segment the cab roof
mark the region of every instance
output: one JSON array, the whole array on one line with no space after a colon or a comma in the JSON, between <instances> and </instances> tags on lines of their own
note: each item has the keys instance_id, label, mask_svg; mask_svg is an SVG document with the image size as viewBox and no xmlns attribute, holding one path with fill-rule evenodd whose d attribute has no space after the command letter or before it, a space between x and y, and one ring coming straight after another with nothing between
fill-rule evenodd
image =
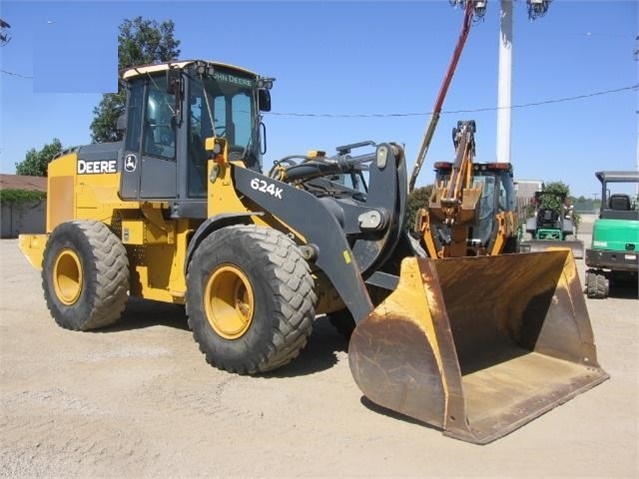
<instances>
[{"instance_id":1,"label":"cab roof","mask_svg":"<svg viewBox=\"0 0 639 479\"><path fill-rule=\"evenodd\" d=\"M639 171L633 170L628 171L600 171L595 173L596 177L603 182L639 182Z\"/></svg>"},{"instance_id":2,"label":"cab roof","mask_svg":"<svg viewBox=\"0 0 639 479\"><path fill-rule=\"evenodd\" d=\"M225 63L206 60L185 60L183 61L177 61L148 65L146 65L124 69L121 74L121 79L128 79L147 74L155 73L169 70L171 68L178 68L183 69L193 64L201 62L205 63L208 66L229 68L241 72L248 74L254 77L259 75L251 70Z\"/></svg>"}]
</instances>

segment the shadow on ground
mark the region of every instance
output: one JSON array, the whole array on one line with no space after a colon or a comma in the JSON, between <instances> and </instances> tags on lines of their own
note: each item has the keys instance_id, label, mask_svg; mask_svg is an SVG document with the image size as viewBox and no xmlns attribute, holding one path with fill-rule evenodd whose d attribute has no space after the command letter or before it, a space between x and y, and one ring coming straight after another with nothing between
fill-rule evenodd
<instances>
[{"instance_id":1,"label":"shadow on ground","mask_svg":"<svg viewBox=\"0 0 639 479\"><path fill-rule=\"evenodd\" d=\"M326 316L318 316L315 321L313 327L313 331L310 337L307 345L302 351L299 356L290 363L280 368L268 373L262 375L262 377L269 378L277 378L303 376L323 371L332 368L337 362L337 352L346 352L348 344L345 338L340 335L330 323Z\"/></svg>"},{"instance_id":2,"label":"shadow on ground","mask_svg":"<svg viewBox=\"0 0 639 479\"><path fill-rule=\"evenodd\" d=\"M183 330L189 330L185 309L182 305L178 305L136 298L129 298L121 319L114 325L98 331L107 333L111 332L140 329L161 325Z\"/></svg>"},{"instance_id":3,"label":"shadow on ground","mask_svg":"<svg viewBox=\"0 0 639 479\"><path fill-rule=\"evenodd\" d=\"M373 402L363 395L360 399L361 404L374 413L380 414L393 419L420 426L437 431L443 431L443 429L411 417L381 406Z\"/></svg>"},{"instance_id":4,"label":"shadow on ground","mask_svg":"<svg viewBox=\"0 0 639 479\"><path fill-rule=\"evenodd\" d=\"M319 372L330 368L337 363L337 353L346 351L348 342L333 327L325 316L317 316L313 326L313 331L306 346L292 362L274 371L261 375L266 378L276 378L302 376ZM189 330L187 317L183 306L135 298L130 298L120 321L113 326L95 331L101 333L106 333L142 329L157 326L165 326L185 331Z\"/></svg>"},{"instance_id":5,"label":"shadow on ground","mask_svg":"<svg viewBox=\"0 0 639 479\"><path fill-rule=\"evenodd\" d=\"M627 299L639 299L639 284L632 282L623 282L611 281L609 292L608 296L612 298Z\"/></svg>"}]
</instances>

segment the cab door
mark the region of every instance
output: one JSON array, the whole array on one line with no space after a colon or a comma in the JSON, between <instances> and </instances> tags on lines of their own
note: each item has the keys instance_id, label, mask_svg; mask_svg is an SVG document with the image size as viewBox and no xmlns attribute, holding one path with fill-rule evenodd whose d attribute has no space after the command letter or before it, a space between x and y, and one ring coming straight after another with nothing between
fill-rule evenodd
<instances>
[{"instance_id":1,"label":"cab door","mask_svg":"<svg viewBox=\"0 0 639 479\"><path fill-rule=\"evenodd\" d=\"M176 138L175 115L175 96L167 92L165 75L159 75L132 82L130 87L127 120L127 132L122 159L122 176L121 193L124 199L170 199L177 196Z\"/></svg>"}]
</instances>

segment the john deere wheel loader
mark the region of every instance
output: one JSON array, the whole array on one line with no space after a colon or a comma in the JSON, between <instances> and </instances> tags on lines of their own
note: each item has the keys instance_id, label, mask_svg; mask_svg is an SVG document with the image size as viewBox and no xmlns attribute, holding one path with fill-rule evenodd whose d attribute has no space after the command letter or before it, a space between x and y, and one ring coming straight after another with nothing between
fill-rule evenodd
<instances>
[{"instance_id":1,"label":"john deere wheel loader","mask_svg":"<svg viewBox=\"0 0 639 479\"><path fill-rule=\"evenodd\" d=\"M407 193L406 166L402 148L395 144L364 142L340 147L333 157L319 152L279 160L269 174L262 174L261 160L266 143L260 111L269 111L272 80L230 65L197 60L132 68L122 73L128 92L123 142L85 146L62 154L51 162L48 175L47 234L20 237L20 247L33 265L41 270L45 298L53 317L64 329L85 330L104 327L117 322L130 296L186 305L189 324L209 364L233 373L254 374L278 368L295 358L307 342L315 315L348 309L357 324L349 351L350 366L357 383L370 400L443 429L447 435L477 443L490 442L607 378L598 364L589 319L570 252L432 259L418 257L404 227Z\"/></svg>"}]
</instances>

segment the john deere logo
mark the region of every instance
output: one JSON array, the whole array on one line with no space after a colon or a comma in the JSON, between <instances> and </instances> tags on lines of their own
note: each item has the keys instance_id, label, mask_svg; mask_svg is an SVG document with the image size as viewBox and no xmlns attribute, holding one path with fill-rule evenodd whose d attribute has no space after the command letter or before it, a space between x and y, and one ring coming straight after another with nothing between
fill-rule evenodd
<instances>
[{"instance_id":1,"label":"john deere logo","mask_svg":"<svg viewBox=\"0 0 639 479\"><path fill-rule=\"evenodd\" d=\"M117 160L111 160L89 161L80 159L79 159L77 163L77 173L82 175L89 174L100 174L117 173Z\"/></svg>"},{"instance_id":2,"label":"john deere logo","mask_svg":"<svg viewBox=\"0 0 639 479\"><path fill-rule=\"evenodd\" d=\"M134 154L130 154L125 157L124 166L125 171L130 172L132 172L136 170L137 164L137 159L135 155Z\"/></svg>"}]
</instances>

